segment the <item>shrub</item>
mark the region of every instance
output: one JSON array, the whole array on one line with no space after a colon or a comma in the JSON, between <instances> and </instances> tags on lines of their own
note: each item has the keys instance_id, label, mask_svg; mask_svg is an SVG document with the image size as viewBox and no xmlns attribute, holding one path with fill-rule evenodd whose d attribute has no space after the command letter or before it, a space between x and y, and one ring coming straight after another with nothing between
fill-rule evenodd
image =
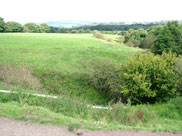
<instances>
[{"instance_id":1,"label":"shrub","mask_svg":"<svg viewBox=\"0 0 182 136\"><path fill-rule=\"evenodd\" d=\"M154 45L154 42L156 39L154 35L147 35L147 37L141 42L140 47L140 48L149 49Z\"/></svg>"},{"instance_id":2,"label":"shrub","mask_svg":"<svg viewBox=\"0 0 182 136\"><path fill-rule=\"evenodd\" d=\"M71 33L79 33L79 31L77 30L72 30Z\"/></svg>"},{"instance_id":3,"label":"shrub","mask_svg":"<svg viewBox=\"0 0 182 136\"><path fill-rule=\"evenodd\" d=\"M177 89L179 94L182 95L182 59L177 61L176 62L175 69L178 74L179 78L178 87Z\"/></svg>"},{"instance_id":4,"label":"shrub","mask_svg":"<svg viewBox=\"0 0 182 136\"><path fill-rule=\"evenodd\" d=\"M139 40L131 40L127 42L126 45L130 46L131 47L139 47L141 43Z\"/></svg>"},{"instance_id":5,"label":"shrub","mask_svg":"<svg viewBox=\"0 0 182 136\"><path fill-rule=\"evenodd\" d=\"M143 29L141 29L135 30L132 29L128 30L129 31L125 34L125 38L124 43L126 43L132 41L132 40L141 42L141 41L145 39L147 35L147 31ZM138 47L138 44L134 45ZM132 43L135 44L135 42Z\"/></svg>"},{"instance_id":6,"label":"shrub","mask_svg":"<svg viewBox=\"0 0 182 136\"><path fill-rule=\"evenodd\" d=\"M103 35L100 31L94 30L93 33L94 37L98 38L99 39L103 39L104 40L105 39L104 34Z\"/></svg>"},{"instance_id":7,"label":"shrub","mask_svg":"<svg viewBox=\"0 0 182 136\"><path fill-rule=\"evenodd\" d=\"M120 88L120 79L119 79L117 74L115 70L116 69L116 65L111 61L107 60L95 59L89 62L85 63L84 62L85 71L82 77L88 84L89 85L93 87L99 91L101 91L107 95L108 95L108 100L114 99L116 101L118 97L119 99L120 94L118 93Z\"/></svg>"},{"instance_id":8,"label":"shrub","mask_svg":"<svg viewBox=\"0 0 182 136\"><path fill-rule=\"evenodd\" d=\"M155 56L151 53L148 53L144 54L138 54L127 62L124 66L119 66L118 71L119 76L122 80L123 81L120 87L120 92L122 96L123 101L126 102L129 98L133 104L140 103L152 103L161 101L165 101L172 97L176 97L176 90L178 82L178 77L176 73L174 72L173 67L175 64L176 58L177 60L176 55L175 55L171 53L167 54L168 53L163 53L161 57L160 55Z\"/></svg>"},{"instance_id":9,"label":"shrub","mask_svg":"<svg viewBox=\"0 0 182 136\"><path fill-rule=\"evenodd\" d=\"M37 78L33 76L28 67L24 64L22 64L18 66L11 64L1 64L0 67L0 81L2 80L4 82L8 84L10 84L20 86L24 88L35 89L40 89L41 85L39 80Z\"/></svg>"},{"instance_id":10,"label":"shrub","mask_svg":"<svg viewBox=\"0 0 182 136\"><path fill-rule=\"evenodd\" d=\"M86 33L91 33L91 31L92 30L88 29L87 28Z\"/></svg>"}]
</instances>

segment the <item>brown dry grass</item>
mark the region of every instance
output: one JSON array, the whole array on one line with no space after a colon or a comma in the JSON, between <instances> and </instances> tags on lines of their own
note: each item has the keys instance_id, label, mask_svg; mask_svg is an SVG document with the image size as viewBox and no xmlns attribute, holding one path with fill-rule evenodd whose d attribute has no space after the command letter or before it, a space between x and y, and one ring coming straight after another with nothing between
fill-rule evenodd
<instances>
[{"instance_id":1,"label":"brown dry grass","mask_svg":"<svg viewBox=\"0 0 182 136\"><path fill-rule=\"evenodd\" d=\"M41 84L39 80L35 77L32 74L30 70L25 64L21 64L17 66L18 65L10 64L0 64L0 80L8 84L19 86L20 86L27 89L35 89L37 90L41 88Z\"/></svg>"},{"instance_id":2,"label":"brown dry grass","mask_svg":"<svg viewBox=\"0 0 182 136\"><path fill-rule=\"evenodd\" d=\"M99 39L103 39L104 41L105 38L104 33L103 35L100 31L94 30L93 33L94 37L95 37Z\"/></svg>"}]
</instances>

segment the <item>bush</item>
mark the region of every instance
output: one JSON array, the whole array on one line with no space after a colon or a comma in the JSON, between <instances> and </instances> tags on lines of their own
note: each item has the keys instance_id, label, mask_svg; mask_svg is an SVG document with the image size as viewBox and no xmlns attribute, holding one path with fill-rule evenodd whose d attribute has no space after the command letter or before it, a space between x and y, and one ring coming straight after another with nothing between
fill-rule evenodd
<instances>
[{"instance_id":1,"label":"bush","mask_svg":"<svg viewBox=\"0 0 182 136\"><path fill-rule=\"evenodd\" d=\"M155 56L151 53L147 53L142 55L141 54L137 54L134 58L130 59L125 65L118 68L118 72L119 76L122 80L123 81L120 87L120 93L122 97L123 102L126 102L129 98L133 104L140 103L152 103L165 101L171 98L176 96L176 92L178 81L178 77L176 73L174 72L173 67L175 64L176 58L177 60L176 55L175 55L171 53L167 54L168 53L163 53L161 57L160 55Z\"/></svg>"},{"instance_id":2,"label":"bush","mask_svg":"<svg viewBox=\"0 0 182 136\"><path fill-rule=\"evenodd\" d=\"M182 95L182 58L180 61L179 59L176 63L175 69L177 72L179 77L178 88L177 88L179 95Z\"/></svg>"},{"instance_id":3,"label":"bush","mask_svg":"<svg viewBox=\"0 0 182 136\"><path fill-rule=\"evenodd\" d=\"M72 30L71 33L79 33L79 31L77 30Z\"/></svg>"},{"instance_id":4,"label":"bush","mask_svg":"<svg viewBox=\"0 0 182 136\"><path fill-rule=\"evenodd\" d=\"M105 39L104 34L103 35L100 31L94 30L93 33L94 37L98 38L99 39L103 39L104 40Z\"/></svg>"},{"instance_id":5,"label":"bush","mask_svg":"<svg viewBox=\"0 0 182 136\"><path fill-rule=\"evenodd\" d=\"M131 40L127 42L126 45L132 47L139 47L141 43L139 40Z\"/></svg>"},{"instance_id":6,"label":"bush","mask_svg":"<svg viewBox=\"0 0 182 136\"><path fill-rule=\"evenodd\" d=\"M114 100L116 101L118 97L119 99L120 94L118 93L120 88L120 79L119 79L115 70L116 69L116 65L111 61L107 60L95 59L89 62L85 63L84 62L85 72L82 76L82 77L88 84L89 85L93 87L99 91L101 91L107 95L108 96L108 100Z\"/></svg>"},{"instance_id":7,"label":"bush","mask_svg":"<svg viewBox=\"0 0 182 136\"><path fill-rule=\"evenodd\" d=\"M130 43L135 44L132 46L139 47L141 41L142 41L146 38L147 34L148 34L146 30L142 29L135 30L131 29L130 30L129 29L125 35L125 38L124 43L128 43L132 44Z\"/></svg>"},{"instance_id":8,"label":"bush","mask_svg":"<svg viewBox=\"0 0 182 136\"><path fill-rule=\"evenodd\" d=\"M154 42L156 39L154 35L147 35L147 37L141 42L140 47L140 48L149 49L154 45Z\"/></svg>"}]
</instances>

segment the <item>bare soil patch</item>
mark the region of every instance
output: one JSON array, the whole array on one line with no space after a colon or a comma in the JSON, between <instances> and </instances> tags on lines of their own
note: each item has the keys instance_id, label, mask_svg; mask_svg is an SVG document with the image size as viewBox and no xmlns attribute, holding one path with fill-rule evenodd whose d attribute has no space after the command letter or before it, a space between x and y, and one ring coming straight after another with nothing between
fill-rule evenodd
<instances>
[{"instance_id":1,"label":"bare soil patch","mask_svg":"<svg viewBox=\"0 0 182 136\"><path fill-rule=\"evenodd\" d=\"M21 121L17 121L12 119L4 118L0 118L0 136L79 136L77 135L82 136L182 136L182 132L158 132L140 131L134 131L124 130L106 131L101 131L79 130L72 132L70 132L66 126L60 126L44 125L40 124L32 123Z\"/></svg>"}]
</instances>

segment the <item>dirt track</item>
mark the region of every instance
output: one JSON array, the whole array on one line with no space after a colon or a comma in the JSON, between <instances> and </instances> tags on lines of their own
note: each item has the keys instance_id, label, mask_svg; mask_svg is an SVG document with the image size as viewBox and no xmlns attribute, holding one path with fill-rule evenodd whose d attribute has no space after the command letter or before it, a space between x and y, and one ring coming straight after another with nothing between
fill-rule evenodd
<instances>
[{"instance_id":1,"label":"dirt track","mask_svg":"<svg viewBox=\"0 0 182 136\"><path fill-rule=\"evenodd\" d=\"M77 135L82 136L182 136L182 133L157 132L139 131L117 130L119 131L92 131L82 130L78 130L74 132L70 132L66 126L58 126L44 125L32 123L30 123L22 121L17 121L12 119L4 118L0 118L0 136L79 136Z\"/></svg>"}]
</instances>

